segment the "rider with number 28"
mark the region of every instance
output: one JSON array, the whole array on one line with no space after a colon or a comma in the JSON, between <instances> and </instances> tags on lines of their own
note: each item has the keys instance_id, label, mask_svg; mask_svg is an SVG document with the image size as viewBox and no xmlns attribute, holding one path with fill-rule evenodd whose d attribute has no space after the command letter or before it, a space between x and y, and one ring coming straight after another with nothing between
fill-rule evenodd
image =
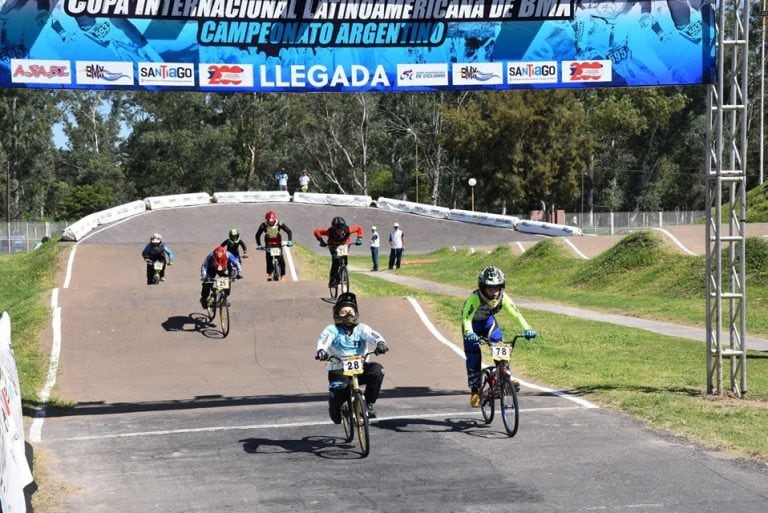
<instances>
[{"instance_id":1,"label":"rider with number 28","mask_svg":"<svg viewBox=\"0 0 768 513\"><path fill-rule=\"evenodd\" d=\"M210 253L206 257L201 267L201 278L202 284L200 302L204 309L207 305L207 299L210 293L212 286L212 280L218 276L228 276L234 279L242 273L240 264L236 257L229 252L223 246L218 246Z\"/></svg>"},{"instance_id":2,"label":"rider with number 28","mask_svg":"<svg viewBox=\"0 0 768 513\"><path fill-rule=\"evenodd\" d=\"M334 217L329 228L318 228L313 232L321 247L328 247L332 257L336 255L337 247L349 245L351 236L354 232L357 236L354 244L358 246L362 244L363 230L362 226L358 225L348 226L345 220L341 217ZM332 263L329 276L329 288L334 288L337 284L337 275L340 258L332 258ZM347 264L347 256L339 257ZM322 237L327 237L327 243Z\"/></svg>"},{"instance_id":3,"label":"rider with number 28","mask_svg":"<svg viewBox=\"0 0 768 513\"><path fill-rule=\"evenodd\" d=\"M259 249L263 249L261 242L261 236L263 233L265 238L264 245L266 248L281 247L282 241L280 230L284 231L289 238L286 244L287 248L292 246L292 232L285 223L279 220L275 211L268 211L265 216L265 220L259 227L255 235L256 242ZM271 281L273 272L272 257L268 250L266 253L266 271L267 281ZM280 281L285 281L285 277L286 269L284 257L281 250L278 260L281 271Z\"/></svg>"},{"instance_id":4,"label":"rider with number 28","mask_svg":"<svg viewBox=\"0 0 768 513\"><path fill-rule=\"evenodd\" d=\"M526 339L536 338L536 331L531 328L512 301L505 293L505 277L501 270L493 266L487 266L481 270L478 276L478 288L467 297L462 308L461 325L465 351L468 382L471 393L470 402L473 407L479 407L480 403L479 389L481 382L481 373L482 357L478 338L483 337L491 343L501 341L503 336L501 328L497 324L495 315L503 308L512 316L522 330Z\"/></svg>"},{"instance_id":5,"label":"rider with number 28","mask_svg":"<svg viewBox=\"0 0 768 513\"><path fill-rule=\"evenodd\" d=\"M327 326L321 333L317 343L316 359L326 361L331 356L342 357L348 355L364 355L370 346L376 354L385 354L389 350L382 335L366 324L359 322L359 312L356 295L350 292L340 295L333 308L334 323ZM335 424L341 423L341 406L347 399L349 390L348 386L350 378L342 374L342 366L339 362L333 361L327 364L329 387L329 416ZM373 407L378 398L383 380L384 372L382 365L377 362L365 362L359 382L365 385L364 397L368 406L368 415L371 419L377 417Z\"/></svg>"}]
</instances>

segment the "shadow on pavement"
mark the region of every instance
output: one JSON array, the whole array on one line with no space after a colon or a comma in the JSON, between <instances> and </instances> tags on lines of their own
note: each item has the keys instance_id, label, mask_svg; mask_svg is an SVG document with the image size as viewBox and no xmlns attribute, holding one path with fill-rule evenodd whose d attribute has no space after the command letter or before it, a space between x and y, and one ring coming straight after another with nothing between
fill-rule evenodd
<instances>
[{"instance_id":1,"label":"shadow on pavement","mask_svg":"<svg viewBox=\"0 0 768 513\"><path fill-rule=\"evenodd\" d=\"M300 439L284 439L248 438L237 441L243 444L243 449L246 453L253 454L305 453L313 454L322 458L339 460L346 459L358 459L362 458L356 442L346 443L343 438L339 437L308 436Z\"/></svg>"}]
</instances>

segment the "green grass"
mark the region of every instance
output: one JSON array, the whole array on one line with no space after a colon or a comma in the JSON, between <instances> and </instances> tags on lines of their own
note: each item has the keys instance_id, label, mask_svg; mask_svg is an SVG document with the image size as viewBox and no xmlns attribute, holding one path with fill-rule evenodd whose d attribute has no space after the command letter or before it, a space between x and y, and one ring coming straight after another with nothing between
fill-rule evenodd
<instances>
[{"instance_id":1,"label":"green grass","mask_svg":"<svg viewBox=\"0 0 768 513\"><path fill-rule=\"evenodd\" d=\"M408 265L406 260L399 273L471 289L476 286L476 276L484 265L496 265L506 273L507 290L513 297L540 300L647 318L703 327L705 323L706 300L705 293L705 260L703 256L685 256L666 249L657 232L641 231L626 237L611 249L594 259L584 260L574 256L555 239L543 240L519 257L507 247L500 247L489 253L444 249L418 257L422 261L436 260L432 263ZM768 336L768 241L751 237L747 242L747 332L754 335ZM361 266L365 259L358 258L351 261Z\"/></svg>"},{"instance_id":2,"label":"green grass","mask_svg":"<svg viewBox=\"0 0 768 513\"><path fill-rule=\"evenodd\" d=\"M38 400L38 395L45 378L47 360L40 350L40 335L46 324L50 322L49 294L53 286L59 248L55 242L49 241L36 251L0 256L0 311L6 311L10 316L13 348L18 367L22 399L24 407L36 404Z\"/></svg>"}]
</instances>

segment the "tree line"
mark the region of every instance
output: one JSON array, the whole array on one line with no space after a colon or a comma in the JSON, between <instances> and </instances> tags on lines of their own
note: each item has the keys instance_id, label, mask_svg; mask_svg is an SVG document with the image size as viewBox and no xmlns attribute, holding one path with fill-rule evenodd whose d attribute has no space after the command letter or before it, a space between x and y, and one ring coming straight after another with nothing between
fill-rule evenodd
<instances>
[{"instance_id":1,"label":"tree line","mask_svg":"<svg viewBox=\"0 0 768 513\"><path fill-rule=\"evenodd\" d=\"M92 212L149 196L206 191L276 190L275 172L284 168L290 175L290 190L297 189L300 170L307 168L312 179L311 192L354 194L399 198L453 208L470 209L469 178L475 178L475 209L495 213L524 214L543 205L568 210L623 211L703 209L705 192L706 86L620 89L476 91L386 94L372 93L298 94L48 90L0 90L0 182L4 186L0 205L11 220L74 220ZM750 113L750 180L757 181L757 114ZM59 148L53 135L56 125L66 135L66 144Z\"/></svg>"}]
</instances>

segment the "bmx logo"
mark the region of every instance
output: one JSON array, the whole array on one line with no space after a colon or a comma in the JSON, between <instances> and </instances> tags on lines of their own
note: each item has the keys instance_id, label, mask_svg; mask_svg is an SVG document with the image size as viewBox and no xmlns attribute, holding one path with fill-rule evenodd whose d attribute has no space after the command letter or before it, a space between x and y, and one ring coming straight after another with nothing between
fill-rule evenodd
<instances>
[{"instance_id":1,"label":"bmx logo","mask_svg":"<svg viewBox=\"0 0 768 513\"><path fill-rule=\"evenodd\" d=\"M224 87L251 88L254 82L253 77L253 67L249 64L200 64L201 86Z\"/></svg>"},{"instance_id":2,"label":"bmx logo","mask_svg":"<svg viewBox=\"0 0 768 513\"><path fill-rule=\"evenodd\" d=\"M610 82L612 79L612 60L595 60L593 61L563 61L562 66L562 73L565 82Z\"/></svg>"},{"instance_id":3,"label":"bmx logo","mask_svg":"<svg viewBox=\"0 0 768 513\"><path fill-rule=\"evenodd\" d=\"M503 83L503 72L502 63L454 63L452 70L452 79L454 85L499 85Z\"/></svg>"},{"instance_id":4,"label":"bmx logo","mask_svg":"<svg viewBox=\"0 0 768 513\"><path fill-rule=\"evenodd\" d=\"M71 67L69 61L61 60L39 60L11 59L11 66L12 74L11 78L13 83L33 83L56 84L71 84Z\"/></svg>"},{"instance_id":5,"label":"bmx logo","mask_svg":"<svg viewBox=\"0 0 768 513\"><path fill-rule=\"evenodd\" d=\"M132 63L122 62L112 62L76 61L76 69L77 83L91 85L134 85L134 76Z\"/></svg>"}]
</instances>

